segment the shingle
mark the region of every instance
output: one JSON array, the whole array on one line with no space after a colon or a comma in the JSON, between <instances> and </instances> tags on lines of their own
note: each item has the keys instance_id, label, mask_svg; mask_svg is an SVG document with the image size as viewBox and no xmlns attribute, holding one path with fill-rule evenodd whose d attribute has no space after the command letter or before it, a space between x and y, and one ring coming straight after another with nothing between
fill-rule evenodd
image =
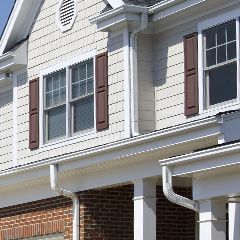
<instances>
[{"instance_id":1,"label":"shingle","mask_svg":"<svg viewBox=\"0 0 240 240\"><path fill-rule=\"evenodd\" d=\"M165 0L123 0L124 3L127 4L139 5L144 6L151 6L157 3L164 1Z\"/></svg>"},{"instance_id":2,"label":"shingle","mask_svg":"<svg viewBox=\"0 0 240 240\"><path fill-rule=\"evenodd\" d=\"M155 5L155 4L163 1L165 0L124 0L122 1L126 4L133 5L143 6L147 6L147 7ZM113 9L110 4L105 5L107 6L100 12L103 13Z\"/></svg>"}]
</instances>

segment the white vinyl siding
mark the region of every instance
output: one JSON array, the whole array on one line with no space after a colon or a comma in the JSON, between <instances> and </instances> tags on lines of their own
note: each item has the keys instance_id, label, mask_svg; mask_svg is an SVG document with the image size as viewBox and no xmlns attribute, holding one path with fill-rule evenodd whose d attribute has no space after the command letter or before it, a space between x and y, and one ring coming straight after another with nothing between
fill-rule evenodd
<instances>
[{"instance_id":1,"label":"white vinyl siding","mask_svg":"<svg viewBox=\"0 0 240 240\"><path fill-rule=\"evenodd\" d=\"M9 167L13 166L12 165L12 161L11 163L12 157L12 144L13 138L12 140L13 132L13 113L12 108L13 96L13 92L14 91L10 90L5 92L0 93L0 145L0 167L1 169Z\"/></svg>"},{"instance_id":2,"label":"white vinyl siding","mask_svg":"<svg viewBox=\"0 0 240 240\"><path fill-rule=\"evenodd\" d=\"M117 141L125 138L124 127L124 75L123 34L110 36L106 33L96 32L96 27L89 22L89 18L99 13L106 6L102 0L84 1L78 0L76 5L78 14L72 29L65 33L61 32L56 24L55 17L57 2L45 1L42 6L31 33L29 37L28 56L28 80L27 82L18 88L18 107L19 111L18 126L18 164L25 164L70 153L76 151L82 150ZM28 150L29 143L28 100L28 81L39 77L41 71L48 68L82 56L94 50L99 54L108 51L108 63L109 121L109 129L99 132L91 131L83 134L77 133L73 136L66 139L57 140L44 145L38 149L33 151Z\"/></svg>"}]
</instances>

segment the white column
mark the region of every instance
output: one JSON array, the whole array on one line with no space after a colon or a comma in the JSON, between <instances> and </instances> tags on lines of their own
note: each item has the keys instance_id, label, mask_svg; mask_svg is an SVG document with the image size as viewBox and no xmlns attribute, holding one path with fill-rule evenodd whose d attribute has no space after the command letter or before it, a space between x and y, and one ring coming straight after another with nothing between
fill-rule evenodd
<instances>
[{"instance_id":1,"label":"white column","mask_svg":"<svg viewBox=\"0 0 240 240\"><path fill-rule=\"evenodd\" d=\"M229 236L229 240L239 240L240 238L240 203L229 203Z\"/></svg>"},{"instance_id":2,"label":"white column","mask_svg":"<svg viewBox=\"0 0 240 240\"><path fill-rule=\"evenodd\" d=\"M199 225L199 240L226 240L226 202L224 201L210 200L206 200L204 201L200 201Z\"/></svg>"},{"instance_id":3,"label":"white column","mask_svg":"<svg viewBox=\"0 0 240 240\"><path fill-rule=\"evenodd\" d=\"M142 179L140 180L134 181L134 200L133 198L134 204L134 240L156 240L156 181L150 180Z\"/></svg>"}]
</instances>

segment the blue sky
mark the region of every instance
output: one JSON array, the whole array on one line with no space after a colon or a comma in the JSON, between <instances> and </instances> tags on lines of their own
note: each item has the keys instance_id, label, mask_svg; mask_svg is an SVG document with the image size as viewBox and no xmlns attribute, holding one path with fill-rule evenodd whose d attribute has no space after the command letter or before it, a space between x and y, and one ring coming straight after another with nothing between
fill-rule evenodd
<instances>
[{"instance_id":1,"label":"blue sky","mask_svg":"<svg viewBox=\"0 0 240 240\"><path fill-rule=\"evenodd\" d=\"M14 2L16 1L14 0L0 0L0 37L1 35L1 34L5 25L11 10Z\"/></svg>"}]
</instances>

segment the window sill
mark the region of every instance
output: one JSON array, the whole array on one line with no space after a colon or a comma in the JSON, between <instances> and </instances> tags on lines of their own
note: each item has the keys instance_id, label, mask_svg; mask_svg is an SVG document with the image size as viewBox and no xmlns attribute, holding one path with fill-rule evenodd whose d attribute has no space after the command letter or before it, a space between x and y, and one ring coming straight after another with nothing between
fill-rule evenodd
<instances>
[{"instance_id":1,"label":"window sill","mask_svg":"<svg viewBox=\"0 0 240 240\"><path fill-rule=\"evenodd\" d=\"M66 138L57 139L56 141L52 141L47 143L40 146L39 151L39 152L43 152L59 148L74 144L79 142L79 140L83 141L89 139L89 137L93 138L96 133L96 130L94 129L92 129L87 132L83 133L77 133L70 137Z\"/></svg>"},{"instance_id":2,"label":"window sill","mask_svg":"<svg viewBox=\"0 0 240 240\"><path fill-rule=\"evenodd\" d=\"M238 100L234 100L213 106L208 109L206 109L199 113L200 116L206 117L215 115L219 113L220 112L224 112L232 110L236 110L240 109L240 101Z\"/></svg>"}]
</instances>

